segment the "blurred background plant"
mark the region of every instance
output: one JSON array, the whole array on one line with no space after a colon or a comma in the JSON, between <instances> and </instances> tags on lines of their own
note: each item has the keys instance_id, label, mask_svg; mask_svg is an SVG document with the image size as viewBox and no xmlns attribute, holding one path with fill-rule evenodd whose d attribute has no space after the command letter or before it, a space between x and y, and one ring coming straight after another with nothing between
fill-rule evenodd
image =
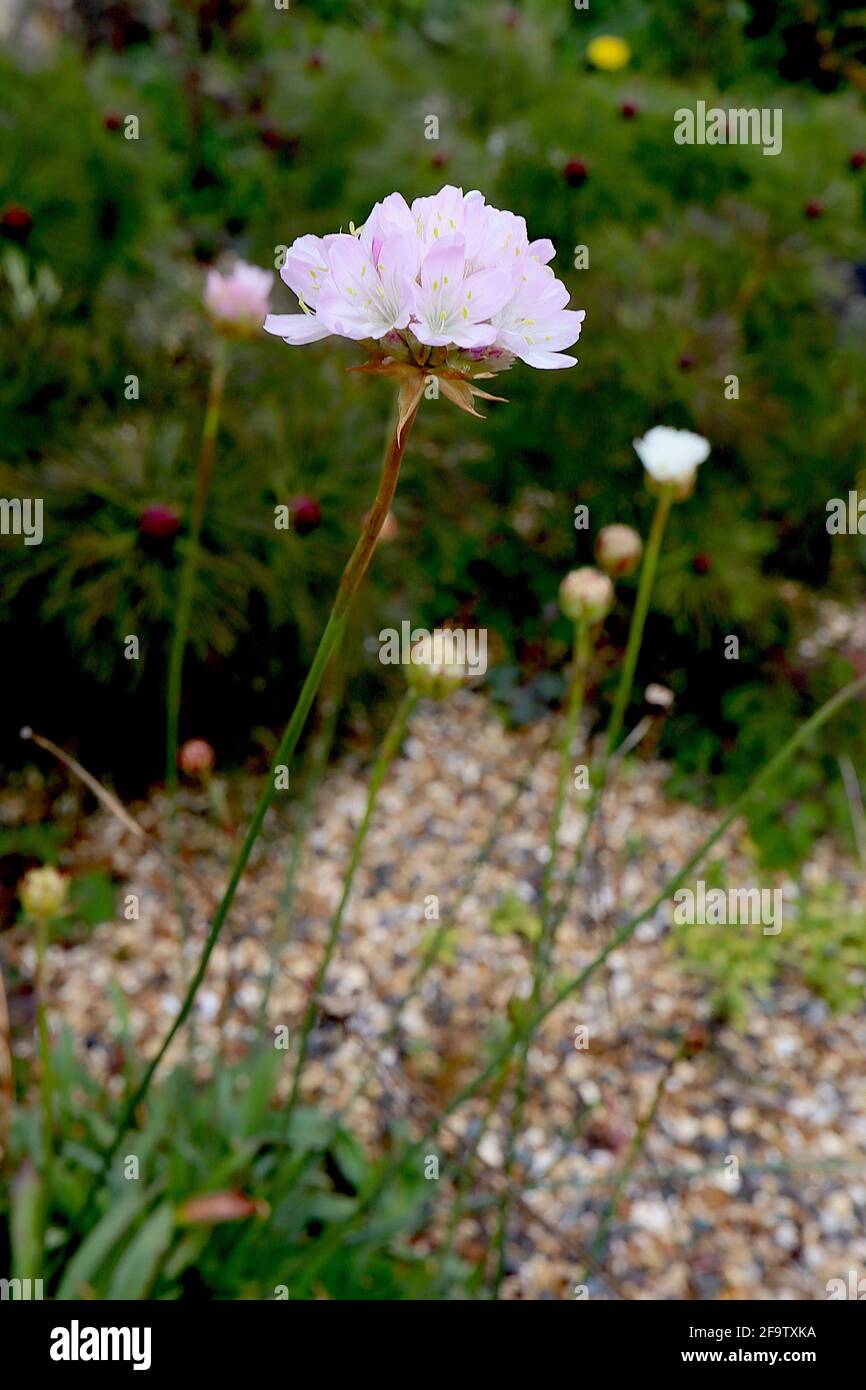
<instances>
[{"instance_id":1,"label":"blurred background plant","mask_svg":"<svg viewBox=\"0 0 866 1390\"><path fill-rule=\"evenodd\" d=\"M866 665L866 635L848 615L863 601L864 537L827 537L826 501L861 485L865 383L866 27L862 10L819 0L595 0L585 13L557 0L475 6L467 0L294 0L288 12L239 0L6 0L0 124L0 495L45 499L45 543L0 535L0 619L9 660L0 760L12 769L0 835L0 913L16 934L25 932L15 885L34 864L57 864L92 802L16 739L20 724L44 729L127 795L161 780L165 675L210 356L202 296L206 269L232 254L274 270L294 237L361 222L374 201L397 187L411 198L453 181L525 214L532 236L554 239L557 271L587 315L579 369L566 375L511 372L483 429L425 401L394 507L342 656L336 747L376 742L397 686L369 639L407 616L431 629L446 619L488 627L498 644L488 690L506 722L529 723L563 701L570 632L555 603L563 572L589 562L600 528L615 521L646 530L652 502L641 486L631 440L658 422L700 430L713 444L695 496L670 519L635 689L663 681L675 702L644 747L669 759L671 794L726 805L815 705ZM432 1287L423 1238L431 1191L418 1172L371 1156L338 1120L298 1105L288 1127L274 1093L278 1054L269 1049L201 1080L182 1066L153 1089L136 1146L138 1182L113 1177L92 1223L81 1206L138 1067L119 990L115 1092L92 1079L67 1034L55 1050L48 1279L52 1293L110 1297L277 1297L377 1182L379 1165L396 1165L375 1221L322 1260L317 1290L333 1297L413 1297ZM219 768L262 767L321 630L341 570L374 491L391 402L388 391L343 373L358 360L348 346L292 351L263 338L235 349L220 431L185 676L181 735L219 748ZM702 925L673 934L683 966L707 983L716 1019L737 1020L752 997L792 971L834 1010L862 1000L864 924L834 888L801 888L795 911L804 930L779 939ZM793 873L822 830L852 831L837 755L866 756L862 711L852 703L749 808L750 852L757 864ZM39 1114L21 1105L10 1137L16 1187L0 1198L0 1267L29 1271L40 1236ZM785 152L673 145L674 110L696 104L782 108ZM99 864L76 874L52 939L73 942L113 915L116 887ZM625 580L599 649L593 703L611 698L635 589ZM510 890L490 910L490 932L530 952L541 927L532 905ZM424 943L453 965L458 934L444 929ZM475 1276L450 1255L446 1293L465 1291ZM32 1082L32 1054L15 1075L22 1098ZM724 659L725 638L739 636L739 660ZM275 273L274 311L291 307ZM130 633L142 643L138 661L124 658ZM289 531L273 524L281 506L292 513Z\"/></svg>"},{"instance_id":2,"label":"blurred background plant","mask_svg":"<svg viewBox=\"0 0 866 1390\"><path fill-rule=\"evenodd\" d=\"M495 689L506 717L523 721L560 698L567 634L552 605L562 567L586 560L601 525L644 519L630 440L655 420L691 426L713 441L713 460L689 516L674 518L641 674L664 679L681 698L663 751L679 762L678 793L724 797L754 763L749 744L772 745L818 696L825 664L801 660L796 635L815 621L814 593L858 594L866 552L859 536L828 544L825 503L856 485L862 464L866 308L863 19L843 5L601 2L584 14L549 0L517 6L411 3L304 5L277 9L151 2L11 7L16 52L1 71L7 138L0 153L3 462L0 492L46 498L46 544L0 543L5 642L16 650L37 614L43 637L17 672L11 721L43 723L136 791L159 776L159 718L170 613L192 482L208 340L200 302L205 267L229 251L271 267L294 236L362 220L373 201L396 187L420 195L451 180L525 212L532 234L555 240L556 270L588 312L582 365L569 378L513 373L487 427L471 432L429 404L397 500L398 536L379 554L366 610L373 632L398 612L431 626L445 613L492 628L501 640ZM281 351L264 338L236 352L218 451L180 735L204 734L230 762L258 755L252 731L279 723L286 692L304 667L379 468L386 394L342 374L352 350ZM764 157L756 146L680 147L671 159L673 110L696 102L783 108L784 157ZM753 830L770 861L798 856L804 840L783 810L802 799L789 785ZM804 771L814 823L844 825L844 804L826 776L839 726ZM381 691L383 671L359 641L349 654L349 700ZM102 734L118 690L141 736L120 761ZM319 508L318 527L276 530L273 509L303 496ZM606 68L587 59L591 41L610 33L626 41ZM146 635L144 660L124 660L126 634ZM63 708L57 708L50 672L67 672ZM728 632L741 638L738 662L722 657ZM591 530L573 529L577 504L590 507ZM428 114L438 117L439 139L423 138ZM288 308L290 296L278 284L273 307Z\"/></svg>"}]
</instances>

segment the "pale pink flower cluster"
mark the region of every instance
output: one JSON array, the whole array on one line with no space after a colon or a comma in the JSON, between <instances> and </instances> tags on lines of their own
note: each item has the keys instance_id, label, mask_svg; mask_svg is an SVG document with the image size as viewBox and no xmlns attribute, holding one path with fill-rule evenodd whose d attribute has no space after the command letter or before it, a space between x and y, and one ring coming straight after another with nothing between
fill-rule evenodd
<instances>
[{"instance_id":1,"label":"pale pink flower cluster","mask_svg":"<svg viewBox=\"0 0 866 1390\"><path fill-rule=\"evenodd\" d=\"M213 268L208 271L204 296L205 309L216 327L226 332L242 334L259 330L264 316L269 312L269 298L274 278L272 273L239 260L225 274Z\"/></svg>"},{"instance_id":2,"label":"pale pink flower cluster","mask_svg":"<svg viewBox=\"0 0 866 1390\"><path fill-rule=\"evenodd\" d=\"M585 312L568 309L569 293L547 264L556 253L550 240L529 241L524 218L486 205L483 194L446 186L433 196L416 199L411 206L396 192L377 204L358 233L299 237L288 251L280 276L298 297L302 314L267 316L265 330L297 346L333 335L379 344L382 353L404 345L416 362L426 361L433 349L458 350L483 359L501 356L505 366L514 357L539 368L569 367L577 360L561 351L577 342Z\"/></svg>"}]
</instances>

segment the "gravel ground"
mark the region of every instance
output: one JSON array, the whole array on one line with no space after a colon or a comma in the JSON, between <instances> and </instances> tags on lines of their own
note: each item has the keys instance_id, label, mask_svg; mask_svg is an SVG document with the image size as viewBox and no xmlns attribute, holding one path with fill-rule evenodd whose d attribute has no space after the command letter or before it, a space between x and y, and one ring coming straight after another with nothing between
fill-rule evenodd
<instances>
[{"instance_id":1,"label":"gravel ground","mask_svg":"<svg viewBox=\"0 0 866 1390\"><path fill-rule=\"evenodd\" d=\"M566 1001L549 1017L530 1051L529 1096L517 1156L522 1199L513 1212L504 1298L574 1297L591 1243L641 1123L662 1089L654 1122L617 1203L606 1253L587 1283L591 1297L714 1299L825 1298L827 1280L866 1272L866 1011L836 1017L792 976L783 977L737 1028L712 1023L706 989L676 959L667 903L600 967L581 997ZM328 983L305 1075L305 1096L337 1109L351 1103L351 1122L371 1146L389 1119L406 1112L422 1123L475 1073L490 1028L506 1019L510 999L529 992L531 946L518 931L493 931L490 919L505 893L537 905L557 769L557 753L537 750L553 729L507 733L481 696L463 694L439 706L422 705L382 790ZM281 908L291 841L286 803L271 811L198 999L195 1052L203 1071L214 1054L229 1060L281 1023L296 1035L366 796L366 770L350 758L330 772L316 799L290 932ZM81 1041L93 1071L117 1083L118 1024L108 987L114 978L127 998L132 1032L142 1056L152 1055L182 996L180 933L168 870L159 849L143 846L112 815L93 815L68 865L109 864L123 895L139 895L140 920L104 923L82 944L50 949L48 967L49 1004ZM666 766L638 756L621 766L604 802L602 853L593 855L559 933L554 970L572 976L596 954L614 928L652 898L709 831L706 812L665 799ZM241 837L218 824L207 796L188 790L183 798L181 832L194 945L199 946ZM494 820L535 758L531 778L457 916L447 955L432 968L417 999L402 1012L394 1046L380 1046L432 930L430 895L445 917ZM481 1172L458 1230L458 1248L475 1257L491 1240L490 1196L499 1184L507 1128L504 1108L481 1143ZM821 843L805 871L809 882L841 881L852 901L866 898L860 877L832 846ZM471 1139L485 1106L482 1101L459 1110L439 1140L445 1179L450 1156ZM754 884L744 827L733 827L722 843L729 883ZM583 824L586 794L575 793L563 819L560 881ZM258 784L244 776L229 788L239 826L245 826ZM158 794L131 810L144 829L158 833L165 809ZM24 970L32 969L32 948L16 930L4 939ZM276 967L267 1020L260 1020L263 985L274 959ZM376 1063L363 1095L354 1094L373 1056ZM574 1045L578 1026L588 1029L588 1047Z\"/></svg>"}]
</instances>

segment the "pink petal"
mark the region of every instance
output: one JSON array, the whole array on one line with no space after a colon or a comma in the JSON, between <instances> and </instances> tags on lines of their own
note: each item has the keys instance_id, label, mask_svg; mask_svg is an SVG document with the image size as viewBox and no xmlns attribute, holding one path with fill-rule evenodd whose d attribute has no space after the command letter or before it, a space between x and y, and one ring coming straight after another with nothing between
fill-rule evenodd
<instances>
[{"instance_id":1,"label":"pink petal","mask_svg":"<svg viewBox=\"0 0 866 1390\"><path fill-rule=\"evenodd\" d=\"M320 324L315 316L301 313L288 315L268 315L264 323L265 331L281 338L286 342L293 345L304 345L329 336L331 330Z\"/></svg>"}]
</instances>

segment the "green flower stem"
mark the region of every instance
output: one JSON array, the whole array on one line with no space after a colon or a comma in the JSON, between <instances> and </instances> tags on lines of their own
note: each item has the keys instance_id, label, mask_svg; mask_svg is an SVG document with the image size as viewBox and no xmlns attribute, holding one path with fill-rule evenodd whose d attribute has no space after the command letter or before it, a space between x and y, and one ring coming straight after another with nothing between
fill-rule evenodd
<instances>
[{"instance_id":1,"label":"green flower stem","mask_svg":"<svg viewBox=\"0 0 866 1390\"><path fill-rule=\"evenodd\" d=\"M578 1284L586 1284L593 1266L603 1255L608 1235L620 1197L629 1181L655 1119L666 1087L676 1065L685 1054L685 1047L681 1045L659 1078L649 1110L639 1123L624 1163L616 1179L613 1189L603 1211L599 1226L588 1253L588 1264L578 1280Z\"/></svg>"},{"instance_id":2,"label":"green flower stem","mask_svg":"<svg viewBox=\"0 0 866 1390\"><path fill-rule=\"evenodd\" d=\"M36 922L36 968L35 977L37 1028L39 1044L41 1124L43 1159L42 1233L44 1239L51 1196L51 1183L54 1147L53 1096L53 1081L46 997L45 972L45 960L49 936L49 920L41 915Z\"/></svg>"},{"instance_id":3,"label":"green flower stem","mask_svg":"<svg viewBox=\"0 0 866 1390\"><path fill-rule=\"evenodd\" d=\"M318 1272L343 1241L348 1230L355 1226L375 1203L393 1175L408 1161L423 1151L436 1134L441 1123L477 1094L497 1074L516 1046L526 1037L530 1040L544 1020L569 997L581 990L610 954L628 941L640 925L655 913L685 881L765 784L778 774L806 742L850 701L866 693L866 674L840 689L817 710L768 761L736 799L718 825L677 873L667 882L654 899L615 934L607 944L579 974L563 984L529 1021L515 1027L483 1068L454 1096L445 1109L414 1144L383 1166L360 1199L353 1215L333 1227L303 1270L303 1285L308 1287Z\"/></svg>"},{"instance_id":4,"label":"green flower stem","mask_svg":"<svg viewBox=\"0 0 866 1390\"><path fill-rule=\"evenodd\" d=\"M508 1079L509 1069L507 1065L502 1069L493 1086L484 1114L458 1173L454 1202L442 1248L438 1253L438 1266L441 1276L453 1249L459 1224L465 1211L470 1188L471 1178L481 1142L495 1114Z\"/></svg>"},{"instance_id":5,"label":"green flower stem","mask_svg":"<svg viewBox=\"0 0 866 1390\"><path fill-rule=\"evenodd\" d=\"M0 960L0 1181L5 1180L11 1165L11 1131L14 1094L14 1067L6 992L2 968L2 960Z\"/></svg>"},{"instance_id":6,"label":"green flower stem","mask_svg":"<svg viewBox=\"0 0 866 1390\"><path fill-rule=\"evenodd\" d=\"M438 958L447 934L456 924L462 905L472 890L482 867L486 864L496 843L502 826L524 792L530 784L541 751L540 747L533 755L528 770L513 789L506 801L496 813L491 827L459 888L454 904L441 920L421 958L411 979L406 993L395 1012L391 1022L377 1047L380 1052L388 1048L398 1033L400 1016L419 993L426 977ZM362 1074L341 1113L346 1114L365 1088L376 1069L375 1063L370 1063Z\"/></svg>"},{"instance_id":7,"label":"green flower stem","mask_svg":"<svg viewBox=\"0 0 866 1390\"><path fill-rule=\"evenodd\" d=\"M79 1230L87 1229L84 1218L90 1211L100 1185L138 1108L145 1098L157 1069L190 1013L251 853L275 793L275 775L277 767L287 765L292 757L330 659L342 638L352 600L364 576L395 493L403 456L421 399L420 395L405 416L401 428L396 426L390 440L375 501L367 516L359 539L343 573L332 609L311 666L273 760L271 769L231 874L227 888L214 916L198 965L173 1023L136 1089L124 1105L113 1139L103 1152L102 1161L85 1199L78 1225Z\"/></svg>"},{"instance_id":8,"label":"green flower stem","mask_svg":"<svg viewBox=\"0 0 866 1390\"><path fill-rule=\"evenodd\" d=\"M365 840L384 778L402 743L407 726L418 700L417 692L410 687L405 693L386 733L372 771L364 815L355 837L339 903L330 925L325 951L313 984L303 1024L291 1092L286 1115L286 1123L290 1119L298 1099L301 1077L308 1050L310 1036L318 1009L318 999L338 941L357 870L359 866Z\"/></svg>"},{"instance_id":9,"label":"green flower stem","mask_svg":"<svg viewBox=\"0 0 866 1390\"><path fill-rule=\"evenodd\" d=\"M548 856L542 880L540 913L542 930L537 955L536 979L548 963L555 928L550 925L550 898L557 857L559 832L564 808L575 738L583 706L586 676L590 649L590 626L585 621L575 624L573 642L573 666L565 733L561 753L553 813L551 819L548 843Z\"/></svg>"},{"instance_id":10,"label":"green flower stem","mask_svg":"<svg viewBox=\"0 0 866 1390\"><path fill-rule=\"evenodd\" d=\"M618 743L631 693L662 542L673 500L672 489L663 487L657 502L641 568L636 598L623 663L608 730L606 749L602 766L604 770Z\"/></svg>"},{"instance_id":11,"label":"green flower stem","mask_svg":"<svg viewBox=\"0 0 866 1390\"><path fill-rule=\"evenodd\" d=\"M552 929L555 933L568 909L583 859L583 851L595 818L599 803L606 786L611 760L618 744L631 694L663 538L673 500L672 490L668 488L662 490L657 502L640 572L637 595L630 625L626 649L609 726L605 749L595 776L585 818L561 898L554 914Z\"/></svg>"},{"instance_id":12,"label":"green flower stem","mask_svg":"<svg viewBox=\"0 0 866 1390\"><path fill-rule=\"evenodd\" d=\"M272 938L268 973L259 1009L259 1019L261 1028L266 1024L269 1005L279 966L279 949L290 936L299 875L316 792L324 776L333 743L342 702L343 680L342 674L335 693L325 696L326 684L320 693L321 725L316 735L310 756L310 765L299 803L283 893L279 908L280 925Z\"/></svg>"},{"instance_id":13,"label":"green flower stem","mask_svg":"<svg viewBox=\"0 0 866 1390\"><path fill-rule=\"evenodd\" d=\"M573 642L573 666L565 734L563 741L548 843L548 856L543 875L541 895L541 933L535 954L530 1008L536 1009L543 991L554 946L558 922L550 923L550 894L557 857L560 828L572 762L574 743L583 703L590 646L590 626L585 620L575 624ZM500 1201L499 1220L495 1243L497 1262L492 1298L496 1298L505 1274L508 1219L511 1199L511 1184L517 1140L522 1125L528 1090L528 1063L529 1041L528 1037L521 1046L504 1163L505 1188Z\"/></svg>"},{"instance_id":14,"label":"green flower stem","mask_svg":"<svg viewBox=\"0 0 866 1390\"><path fill-rule=\"evenodd\" d=\"M177 862L177 810L179 723L183 672L200 554L203 523L213 470L216 443L228 361L228 345L225 338L219 337L216 342L197 469L196 482L190 516L189 531L180 580L175 623L169 657L167 688L166 747L165 779L169 824L169 853L172 863L172 879L176 906L182 923L186 943L187 923Z\"/></svg>"}]
</instances>

